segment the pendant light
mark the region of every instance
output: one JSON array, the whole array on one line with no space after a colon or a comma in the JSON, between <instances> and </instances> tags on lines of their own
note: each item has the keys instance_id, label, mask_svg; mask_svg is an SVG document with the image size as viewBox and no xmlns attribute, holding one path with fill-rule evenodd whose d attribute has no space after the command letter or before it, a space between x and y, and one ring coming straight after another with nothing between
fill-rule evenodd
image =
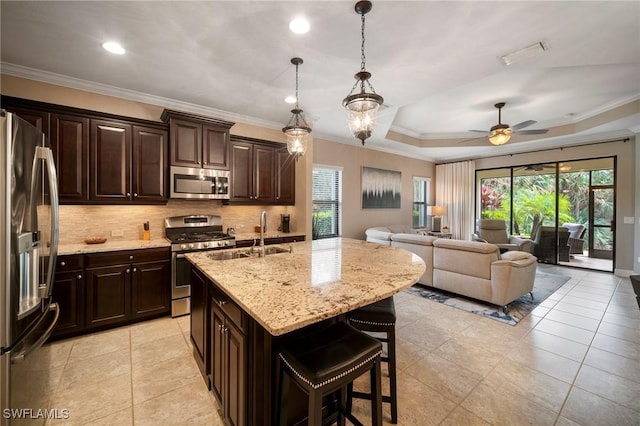
<instances>
[{"instance_id":1,"label":"pendant light","mask_svg":"<svg viewBox=\"0 0 640 426\"><path fill-rule=\"evenodd\" d=\"M293 115L289 121L287 126L282 129L286 137L287 143L287 149L290 155L294 156L296 160L306 152L308 144L308 140L312 130L303 115L303 110L299 108L298 101L298 67L304 62L300 57L293 57L290 62L296 66L296 77L295 108L291 110Z\"/></svg>"},{"instance_id":2,"label":"pendant light","mask_svg":"<svg viewBox=\"0 0 640 426\"><path fill-rule=\"evenodd\" d=\"M372 3L369 1L358 1L355 6L355 10L361 17L361 68L359 72L354 75L356 81L349 94L343 101L343 106L348 110L348 122L350 130L356 138L362 141L364 147L365 140L371 136L375 123L377 111L383 102L383 98L375 92L369 80L372 74L366 71L365 42L365 16L372 8ZM360 92L354 94L354 90L359 86ZM365 91L368 88L370 92Z\"/></svg>"}]
</instances>

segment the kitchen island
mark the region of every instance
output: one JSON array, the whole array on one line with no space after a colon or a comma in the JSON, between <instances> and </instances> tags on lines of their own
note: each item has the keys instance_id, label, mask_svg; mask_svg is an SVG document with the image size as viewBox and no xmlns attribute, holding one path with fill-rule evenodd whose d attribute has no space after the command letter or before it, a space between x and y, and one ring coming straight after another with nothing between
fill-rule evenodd
<instances>
[{"instance_id":1,"label":"kitchen island","mask_svg":"<svg viewBox=\"0 0 640 426\"><path fill-rule=\"evenodd\" d=\"M356 240L339 238L296 243L279 246L286 251L280 253L223 260L214 251L189 253L184 256L195 266L192 270L192 343L196 359L208 385L220 403L223 416L233 424L271 425L274 413L276 352L280 342L293 338L307 328L328 321L339 319L342 314L391 296L415 283L425 270L423 259L405 250ZM239 254L248 250L233 250Z\"/></svg>"}]
</instances>

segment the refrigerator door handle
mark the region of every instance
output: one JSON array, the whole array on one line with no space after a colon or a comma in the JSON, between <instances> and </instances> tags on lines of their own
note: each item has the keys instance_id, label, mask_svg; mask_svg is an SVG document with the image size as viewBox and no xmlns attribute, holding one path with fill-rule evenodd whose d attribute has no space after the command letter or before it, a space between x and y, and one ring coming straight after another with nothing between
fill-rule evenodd
<instances>
[{"instance_id":1,"label":"refrigerator door handle","mask_svg":"<svg viewBox=\"0 0 640 426\"><path fill-rule=\"evenodd\" d=\"M11 363L18 363L24 361L27 356L37 349L43 345L45 341L49 338L52 333L55 326L57 325L60 313L59 305L56 303L51 303L48 307L48 311L55 311L55 315L53 320L44 333L31 345L27 347L23 348L18 352L11 356ZM43 319L47 317L45 314L43 317ZM34 329L38 329L37 325Z\"/></svg>"},{"instance_id":2,"label":"refrigerator door handle","mask_svg":"<svg viewBox=\"0 0 640 426\"><path fill-rule=\"evenodd\" d=\"M59 235L59 230L58 226L59 218L59 202L56 173L52 150L45 147L36 147L36 158L44 161L46 165L47 174L49 186L51 213L50 217L51 223L51 233L49 251L49 261L46 282L41 285L40 290L42 298L48 298L51 294L57 256Z\"/></svg>"}]
</instances>

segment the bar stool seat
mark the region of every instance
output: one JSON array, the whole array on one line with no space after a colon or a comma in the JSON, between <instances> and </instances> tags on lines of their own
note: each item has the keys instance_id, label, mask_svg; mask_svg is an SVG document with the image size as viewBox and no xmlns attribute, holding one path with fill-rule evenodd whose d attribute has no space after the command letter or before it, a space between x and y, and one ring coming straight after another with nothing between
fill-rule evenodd
<instances>
[{"instance_id":1,"label":"bar stool seat","mask_svg":"<svg viewBox=\"0 0 640 426\"><path fill-rule=\"evenodd\" d=\"M388 363L388 367L390 386L390 390L389 395L383 395L382 398L383 403L390 403L391 413L391 423L397 423L398 408L397 397L396 360L395 335L395 329L396 315L393 297L390 297L355 310L348 314L348 320L351 325L362 331L380 333L385 333L385 337L376 337L379 341L387 344L387 356L382 356L380 361ZM349 385L347 396L347 410L350 411L352 397L367 399L371 399L371 395L361 392L353 392L352 385Z\"/></svg>"},{"instance_id":2,"label":"bar stool seat","mask_svg":"<svg viewBox=\"0 0 640 426\"><path fill-rule=\"evenodd\" d=\"M309 425L322 425L322 401L324 396L337 391L339 393L338 424L343 425L345 417L353 421L355 419L350 413L346 413L346 386L366 371L370 371L372 387L372 421L374 425L382 425L380 359L382 347L379 341L345 323L339 322L319 331L310 333L295 340L284 344L279 353L280 366L279 370L278 393L280 406L278 415L280 425L286 425L287 421L290 378L309 394Z\"/></svg>"}]
</instances>

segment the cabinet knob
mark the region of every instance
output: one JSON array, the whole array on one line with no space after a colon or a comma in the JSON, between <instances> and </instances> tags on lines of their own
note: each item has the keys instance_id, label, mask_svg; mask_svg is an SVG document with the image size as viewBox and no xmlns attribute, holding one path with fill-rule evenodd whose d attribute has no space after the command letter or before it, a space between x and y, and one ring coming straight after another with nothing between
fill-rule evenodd
<instances>
[{"instance_id":1,"label":"cabinet knob","mask_svg":"<svg viewBox=\"0 0 640 426\"><path fill-rule=\"evenodd\" d=\"M130 269L128 267L126 270L126 273L130 273Z\"/></svg>"},{"instance_id":2,"label":"cabinet knob","mask_svg":"<svg viewBox=\"0 0 640 426\"><path fill-rule=\"evenodd\" d=\"M62 261L60 264L60 266L64 267L65 265L66 267L66 262Z\"/></svg>"},{"instance_id":3,"label":"cabinet knob","mask_svg":"<svg viewBox=\"0 0 640 426\"><path fill-rule=\"evenodd\" d=\"M219 301L219 306L221 306L221 307L227 303L228 302L224 300L220 300L222 301Z\"/></svg>"},{"instance_id":4,"label":"cabinet knob","mask_svg":"<svg viewBox=\"0 0 640 426\"><path fill-rule=\"evenodd\" d=\"M253 198L257 200L259 197L260 196L256 196Z\"/></svg>"},{"instance_id":5,"label":"cabinet knob","mask_svg":"<svg viewBox=\"0 0 640 426\"><path fill-rule=\"evenodd\" d=\"M132 196L131 195L130 192L127 192L126 195L128 197Z\"/></svg>"},{"instance_id":6,"label":"cabinet knob","mask_svg":"<svg viewBox=\"0 0 640 426\"><path fill-rule=\"evenodd\" d=\"M207 165L208 163L207 162L203 162L203 165Z\"/></svg>"},{"instance_id":7,"label":"cabinet knob","mask_svg":"<svg viewBox=\"0 0 640 426\"><path fill-rule=\"evenodd\" d=\"M82 279L82 275L78 274L80 275L77 275L77 279L79 280Z\"/></svg>"},{"instance_id":8,"label":"cabinet knob","mask_svg":"<svg viewBox=\"0 0 640 426\"><path fill-rule=\"evenodd\" d=\"M134 198L137 198L138 196L138 194L136 193L134 193Z\"/></svg>"},{"instance_id":9,"label":"cabinet knob","mask_svg":"<svg viewBox=\"0 0 640 426\"><path fill-rule=\"evenodd\" d=\"M136 272L137 270L138 269L134 267L133 270L133 272Z\"/></svg>"},{"instance_id":10,"label":"cabinet knob","mask_svg":"<svg viewBox=\"0 0 640 426\"><path fill-rule=\"evenodd\" d=\"M133 254L132 256L131 254L129 257L129 260L133 260L134 258Z\"/></svg>"}]
</instances>

